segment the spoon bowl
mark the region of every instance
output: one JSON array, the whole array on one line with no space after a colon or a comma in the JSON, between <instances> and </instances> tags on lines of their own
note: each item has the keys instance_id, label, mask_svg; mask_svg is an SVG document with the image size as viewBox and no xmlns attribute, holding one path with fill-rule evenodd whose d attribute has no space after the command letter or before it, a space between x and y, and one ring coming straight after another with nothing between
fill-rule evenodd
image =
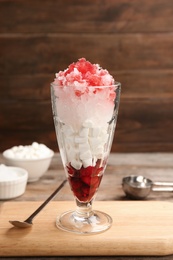
<instances>
[{"instance_id":1,"label":"spoon bowl","mask_svg":"<svg viewBox=\"0 0 173 260\"><path fill-rule=\"evenodd\" d=\"M9 221L13 226L21 228L25 228L32 227L33 224L25 221L19 221L15 220L13 221Z\"/></svg>"},{"instance_id":2,"label":"spoon bowl","mask_svg":"<svg viewBox=\"0 0 173 260\"><path fill-rule=\"evenodd\" d=\"M148 196L152 188L153 184L151 180L142 176L137 176L131 175L133 176L124 177L122 181L122 186L124 191L129 198L136 199L143 199Z\"/></svg>"},{"instance_id":3,"label":"spoon bowl","mask_svg":"<svg viewBox=\"0 0 173 260\"><path fill-rule=\"evenodd\" d=\"M20 228L25 228L32 227L32 221L39 212L53 199L62 188L65 184L67 181L67 179L65 179L53 193L38 207L25 221L12 220L8 221L14 226Z\"/></svg>"}]
</instances>

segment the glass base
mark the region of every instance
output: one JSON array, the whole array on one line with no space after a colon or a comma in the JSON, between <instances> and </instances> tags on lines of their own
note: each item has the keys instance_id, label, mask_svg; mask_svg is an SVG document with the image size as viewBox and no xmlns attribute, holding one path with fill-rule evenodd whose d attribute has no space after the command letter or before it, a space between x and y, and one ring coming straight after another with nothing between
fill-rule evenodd
<instances>
[{"instance_id":1,"label":"glass base","mask_svg":"<svg viewBox=\"0 0 173 260\"><path fill-rule=\"evenodd\" d=\"M57 217L56 222L56 226L62 230L74 233L86 235L94 234L103 232L110 228L112 224L112 218L107 214L103 212L99 211L92 211L90 215L87 217L82 217L78 215L76 211L68 211Z\"/></svg>"}]
</instances>

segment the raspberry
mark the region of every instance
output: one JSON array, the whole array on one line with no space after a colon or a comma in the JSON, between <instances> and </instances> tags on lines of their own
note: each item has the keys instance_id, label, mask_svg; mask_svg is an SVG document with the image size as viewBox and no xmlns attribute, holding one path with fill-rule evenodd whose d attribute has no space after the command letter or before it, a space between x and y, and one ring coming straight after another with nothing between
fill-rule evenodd
<instances>
[{"instance_id":1,"label":"raspberry","mask_svg":"<svg viewBox=\"0 0 173 260\"><path fill-rule=\"evenodd\" d=\"M75 169L70 165L67 166L67 170L69 175L69 177L68 177L71 188L71 189L76 197L77 197L79 201L85 201L83 202L89 201L91 200L98 188L100 184L102 178L103 172L103 167L99 167L100 163L100 160L98 160L96 164L96 166L89 166L85 168L83 167L82 166L80 170L77 170Z\"/></svg>"}]
</instances>

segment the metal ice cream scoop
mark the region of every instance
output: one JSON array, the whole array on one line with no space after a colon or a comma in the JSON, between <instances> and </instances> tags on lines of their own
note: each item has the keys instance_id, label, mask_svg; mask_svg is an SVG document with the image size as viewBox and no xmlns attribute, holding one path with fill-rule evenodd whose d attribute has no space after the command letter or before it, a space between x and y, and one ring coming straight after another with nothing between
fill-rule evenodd
<instances>
[{"instance_id":1,"label":"metal ice cream scoop","mask_svg":"<svg viewBox=\"0 0 173 260\"><path fill-rule=\"evenodd\" d=\"M130 176L124 177L122 180L122 186L125 193L129 198L136 199L143 199L149 195L151 191L169 192L173 192L173 182L153 182L149 179L143 176L136 176L132 175Z\"/></svg>"}]
</instances>

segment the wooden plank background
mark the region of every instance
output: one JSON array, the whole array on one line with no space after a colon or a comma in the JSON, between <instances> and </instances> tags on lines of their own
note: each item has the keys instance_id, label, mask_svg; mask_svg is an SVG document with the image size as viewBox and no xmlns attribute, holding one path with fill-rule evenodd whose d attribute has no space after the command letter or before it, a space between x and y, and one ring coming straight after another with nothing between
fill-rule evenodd
<instances>
[{"instance_id":1,"label":"wooden plank background","mask_svg":"<svg viewBox=\"0 0 173 260\"><path fill-rule=\"evenodd\" d=\"M167 0L58 0L24 0L0 0L0 152L14 145L25 144L30 144L34 141L43 142L54 150L58 151L53 122L50 99L50 83L54 78L54 73L66 68L72 62L81 57L85 57L93 63L99 63L103 68L107 68L117 81L122 82L122 94L118 121L112 151L117 152L173 152L173 146L173 21L173 0Z\"/></svg>"}]
</instances>

